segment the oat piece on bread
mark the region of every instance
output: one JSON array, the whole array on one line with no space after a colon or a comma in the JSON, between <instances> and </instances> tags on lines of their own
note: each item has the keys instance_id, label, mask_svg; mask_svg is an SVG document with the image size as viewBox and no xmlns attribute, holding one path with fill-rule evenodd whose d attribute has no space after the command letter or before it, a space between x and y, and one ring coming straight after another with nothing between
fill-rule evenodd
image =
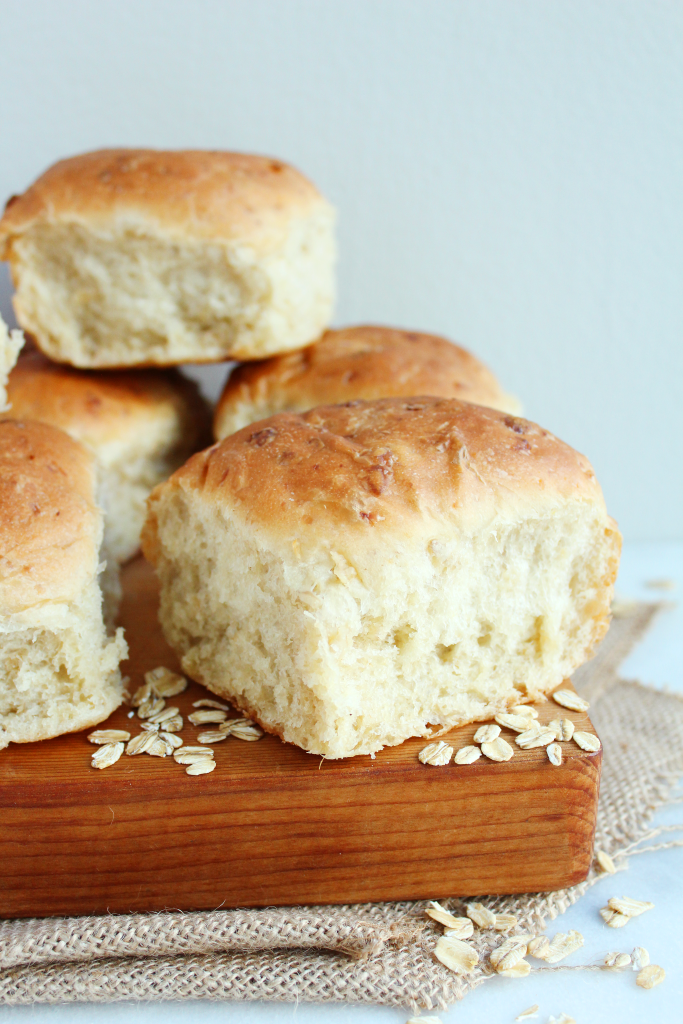
<instances>
[{"instance_id":1,"label":"oat piece on bread","mask_svg":"<svg viewBox=\"0 0 683 1024\"><path fill-rule=\"evenodd\" d=\"M96 469L94 458L84 447L61 431L44 423L8 421L0 422L0 749L11 742L28 742L80 730L103 721L122 701L122 683L118 663L128 652L120 630L113 636L106 635L102 613L102 597L98 581L99 553L103 529L101 510L95 505Z\"/></svg>"},{"instance_id":2,"label":"oat piece on bread","mask_svg":"<svg viewBox=\"0 0 683 1024\"><path fill-rule=\"evenodd\" d=\"M24 341L22 332L17 330L9 331L4 321L0 315L0 414L7 409L7 384L9 375L16 362Z\"/></svg>"},{"instance_id":3,"label":"oat piece on bread","mask_svg":"<svg viewBox=\"0 0 683 1024\"><path fill-rule=\"evenodd\" d=\"M119 564L129 559L139 550L140 533L146 512L145 501L152 489L183 464L192 453L210 443L210 424L208 408L195 384L174 370L154 370L107 372L82 371L52 362L36 350L21 356L9 379L7 396L12 408L4 415L17 419L39 420L60 428L85 445L97 458L99 470L99 501L105 512L104 557Z\"/></svg>"},{"instance_id":4,"label":"oat piece on bread","mask_svg":"<svg viewBox=\"0 0 683 1024\"><path fill-rule=\"evenodd\" d=\"M229 152L114 149L83 154L54 164L22 195L10 198L0 225L0 257L9 260L16 288L15 307L20 325L31 331L42 351L52 359L85 368L161 365L259 358L301 347L315 340L330 322L334 296L334 211L303 174L279 160Z\"/></svg>"},{"instance_id":5,"label":"oat piece on bread","mask_svg":"<svg viewBox=\"0 0 683 1024\"><path fill-rule=\"evenodd\" d=\"M282 413L245 428L197 456L151 494L142 550L156 566L161 583L161 623L187 674L241 707L268 729L308 750L331 758L370 753L411 736L428 734L427 725L450 726L491 718L498 712L550 692L588 657L607 629L621 540L588 460L535 424L465 402L426 397L320 407L302 415Z\"/></svg>"},{"instance_id":6,"label":"oat piece on bread","mask_svg":"<svg viewBox=\"0 0 683 1024\"><path fill-rule=\"evenodd\" d=\"M214 434L218 440L253 422L282 411L302 412L320 405L335 404L357 399L371 400L388 397L409 397L418 393L458 399L516 414L521 411L519 400L504 392L493 373L470 352L444 338L429 334L380 326L365 325L325 332L319 340L304 350L237 367L228 379L215 411Z\"/></svg>"}]
</instances>

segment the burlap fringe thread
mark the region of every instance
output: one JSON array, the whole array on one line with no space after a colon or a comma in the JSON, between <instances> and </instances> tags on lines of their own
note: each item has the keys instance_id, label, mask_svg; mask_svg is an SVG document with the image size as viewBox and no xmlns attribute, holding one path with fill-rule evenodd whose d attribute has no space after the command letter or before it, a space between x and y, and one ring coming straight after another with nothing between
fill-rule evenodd
<instances>
[{"instance_id":1,"label":"burlap fringe thread","mask_svg":"<svg viewBox=\"0 0 683 1024\"><path fill-rule=\"evenodd\" d=\"M432 957L440 928L425 918L423 901L330 907L294 907L288 908L14 921L0 923L0 1004L182 1000L187 999L340 1002L376 1004L416 1009L443 1009L491 976L485 956L501 937L480 931L475 937L483 965L465 979L452 974ZM657 607L639 604L629 616L615 620L595 659L576 674L575 686L591 700L591 715L603 741L605 755L596 844L623 864L625 856L667 844L651 844L656 835L649 827L654 812L672 798L673 787L683 773L683 701L677 696L618 679L616 668L647 628ZM515 914L523 930L538 930L577 901L601 875L593 873L584 883L569 889L543 894L478 899L497 912ZM467 901L454 899L447 904L457 912Z\"/></svg>"}]
</instances>

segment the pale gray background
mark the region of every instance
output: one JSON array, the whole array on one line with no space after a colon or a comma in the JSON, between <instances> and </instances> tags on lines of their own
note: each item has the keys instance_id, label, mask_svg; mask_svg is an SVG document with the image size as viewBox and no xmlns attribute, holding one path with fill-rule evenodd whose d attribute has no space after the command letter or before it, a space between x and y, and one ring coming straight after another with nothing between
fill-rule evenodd
<instances>
[{"instance_id":1,"label":"pale gray background","mask_svg":"<svg viewBox=\"0 0 683 1024\"><path fill-rule=\"evenodd\" d=\"M528 414L589 455L628 540L680 539L683 535L683 375L681 333L683 326L683 2L677 0L182 0L0 0L2 111L0 154L0 198L22 189L53 160L73 153L106 145L232 148L273 154L292 161L313 178L340 209L341 264L337 323L372 321L444 332L480 354L524 401ZM7 313L8 285L2 277L2 308Z\"/></svg>"}]
</instances>

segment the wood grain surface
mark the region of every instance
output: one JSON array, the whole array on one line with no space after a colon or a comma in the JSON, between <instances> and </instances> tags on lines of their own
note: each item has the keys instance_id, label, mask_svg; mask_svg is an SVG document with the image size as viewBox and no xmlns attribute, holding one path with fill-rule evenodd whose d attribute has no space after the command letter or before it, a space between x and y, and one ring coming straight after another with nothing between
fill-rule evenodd
<instances>
[{"instance_id":1,"label":"wood grain surface","mask_svg":"<svg viewBox=\"0 0 683 1024\"><path fill-rule=\"evenodd\" d=\"M231 738L214 746L217 768L212 774L191 777L171 758L127 757L102 772L89 767L93 748L83 732L33 744L13 745L0 753L0 917L17 917L311 903L338 903L550 890L583 880L591 862L602 752L586 753L573 743L563 743L563 766L551 766L544 749L518 750L510 762L495 763L482 758L470 766L424 767L416 757L427 741L418 738L370 756L328 762L268 735L255 743ZM136 689L144 672L156 666L178 667L157 626L157 586L150 568L140 558L124 569L124 599L121 616L132 654L124 669ZM565 711L552 701L537 705L541 722L564 716L593 732L586 715ZM193 683L183 695L168 699L187 717L193 701L207 692ZM139 721L122 706L106 725L138 733ZM475 725L454 729L445 738L457 748L472 741ZM188 745L208 726L196 727L186 722L182 735Z\"/></svg>"}]
</instances>

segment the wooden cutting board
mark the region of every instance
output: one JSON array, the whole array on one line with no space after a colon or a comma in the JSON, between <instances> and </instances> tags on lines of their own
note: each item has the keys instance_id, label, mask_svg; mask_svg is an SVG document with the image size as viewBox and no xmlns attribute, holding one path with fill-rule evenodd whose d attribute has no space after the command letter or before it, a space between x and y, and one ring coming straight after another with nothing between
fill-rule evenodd
<instances>
[{"instance_id":1,"label":"wooden cutting board","mask_svg":"<svg viewBox=\"0 0 683 1024\"><path fill-rule=\"evenodd\" d=\"M212 774L191 777L171 758L127 757L102 772L89 767L93 747L83 732L33 744L13 745L0 753L0 917L18 917L312 903L341 903L549 890L577 883L586 876L591 862L602 752L586 753L574 743L563 743L564 764L553 768L544 749L518 750L510 762L495 763L483 758L468 766L425 767L416 757L427 741L418 738L370 756L328 762L268 735L256 743L230 739L214 746L217 768ZM134 691L146 671L158 665L179 668L157 625L157 581L141 558L125 568L122 620L130 647L130 660L124 667ZM593 732L587 715L565 711L551 701L537 705L541 722L562 715ZM187 715L204 689L193 683L185 693L168 701ZM140 722L122 706L106 724L138 733ZM455 729L445 738L457 748L471 742L476 725ZM182 736L191 745L201 729L186 722Z\"/></svg>"}]
</instances>

